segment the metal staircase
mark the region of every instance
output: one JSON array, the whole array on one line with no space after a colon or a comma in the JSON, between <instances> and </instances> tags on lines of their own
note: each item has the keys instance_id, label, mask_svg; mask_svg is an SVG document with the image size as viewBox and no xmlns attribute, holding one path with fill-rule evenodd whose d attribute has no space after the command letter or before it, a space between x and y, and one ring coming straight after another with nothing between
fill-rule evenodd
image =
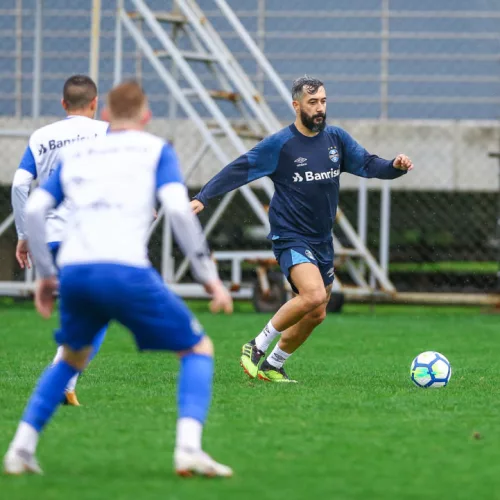
<instances>
[{"instance_id":1,"label":"metal staircase","mask_svg":"<svg viewBox=\"0 0 500 500\"><path fill-rule=\"evenodd\" d=\"M174 0L170 12L153 12L144 0L118 0L115 53L115 83L120 82L122 70L123 28L131 36L142 53L156 71L170 92L170 119L176 119L179 106L201 133L203 141L198 150L193 152L191 161L185 170L185 176L187 181L210 148L222 167L250 149L242 140L251 139L255 142L281 129L282 125L195 0ZM360 269L359 262L363 262L381 291L392 294L395 290L387 276L367 249L341 210L336 221L353 247L345 248L336 240L336 256L342 260L356 286L348 289L337 279L335 285L338 290L359 294L372 294L375 288L369 285ZM222 16L229 23L292 112L291 97L284 84L225 0L214 0ZM196 297L205 295L197 284L179 284L189 267L186 259L175 269L172 255L172 236L168 221L161 212L151 231L163 220L164 236L162 263L162 276L180 295ZM232 287L236 297L250 297L251 291L241 286L241 266L244 261L269 262L273 257L271 252L227 251L213 253L217 261L229 260L232 264ZM267 212L250 185L239 189L266 231L268 227ZM223 215L235 193L231 192L224 197L205 227L205 234L209 235ZM270 199L275 188L267 177L251 185L263 189ZM231 104L232 113L224 113L220 107L223 102ZM199 74L209 75L212 89L203 80ZM145 26L152 34L151 38L144 35Z\"/></svg>"},{"instance_id":2,"label":"metal staircase","mask_svg":"<svg viewBox=\"0 0 500 500\"><path fill-rule=\"evenodd\" d=\"M114 82L118 83L122 78L125 31L132 37L141 54L147 59L169 91L170 100L169 117L173 123L180 108L201 134L202 140L198 150L192 152L190 164L184 169L186 181L193 174L207 151L211 150L222 167L249 149L244 141L255 142L283 127L207 17L194 0L173 0L170 12L153 12L144 0L117 0L117 13L115 27L115 55ZM336 240L336 256L344 264L356 286L352 288L345 286L336 278L335 289L351 294L371 294L378 290L387 293L395 292L393 285L342 212L338 211L337 226L342 229L350 246L345 248ZM216 261L231 261L231 288L236 298L252 298L253 290L242 283L242 263L249 262L257 266L264 293L269 286L264 269L275 260L271 251L226 251L213 253ZM293 112L289 91L225 0L213 0L221 15L229 24L289 109ZM205 293L200 285L180 282L189 267L186 259L176 267L172 256L173 242L168 220L160 215L151 229L151 234L159 223L163 224L162 276L175 291L185 297L204 297ZM261 187L270 199L274 191L272 182L265 178L239 189L262 225L260 231L267 232L269 226L267 212L252 188ZM24 295L31 292L34 286L34 272L26 272L24 281L0 281L0 295ZM207 236L222 218L235 193L226 194L204 228ZM11 214L0 225L0 237L13 222ZM368 269L372 278L368 284L361 269ZM210 86L199 75L209 75Z\"/></svg>"}]
</instances>

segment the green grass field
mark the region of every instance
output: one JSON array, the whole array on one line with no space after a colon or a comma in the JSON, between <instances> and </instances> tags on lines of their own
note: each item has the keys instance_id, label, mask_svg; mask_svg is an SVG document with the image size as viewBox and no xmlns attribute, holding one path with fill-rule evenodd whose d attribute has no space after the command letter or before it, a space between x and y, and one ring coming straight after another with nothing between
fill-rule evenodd
<instances>
[{"instance_id":1,"label":"green grass field","mask_svg":"<svg viewBox=\"0 0 500 500\"><path fill-rule=\"evenodd\" d=\"M414 272L437 273L467 273L488 274L492 274L497 272L499 268L499 264L495 262L454 261L442 261L440 262L424 262L420 263L412 262L391 263L389 268L391 272Z\"/></svg>"},{"instance_id":2,"label":"green grass field","mask_svg":"<svg viewBox=\"0 0 500 500\"><path fill-rule=\"evenodd\" d=\"M259 331L268 317L249 312L244 305L231 317L212 316L204 312L205 304L195 304L198 315L215 342L217 354L214 400L204 439L206 449L218 459L231 465L237 474L231 480L181 480L172 474L171 463L174 435L177 360L161 354L137 355L129 335L117 326L112 329L101 352L79 383L80 408L62 407L42 438L38 456L46 474L42 477L0 477L0 498L7 500L28 499L170 499L288 499L422 499L499 499L500 491L500 317L466 309L377 306L374 312L363 306L347 306L343 315L332 315L288 364L289 373L300 380L300 385L278 386L247 380L238 364L240 345ZM50 330L57 322L40 320L29 305L0 305L0 453L5 451L34 382L54 351ZM414 387L409 378L409 365L415 354L430 349L440 351L449 358L455 371L448 388L427 391ZM481 439L472 439L474 430L481 434Z\"/></svg>"}]
</instances>

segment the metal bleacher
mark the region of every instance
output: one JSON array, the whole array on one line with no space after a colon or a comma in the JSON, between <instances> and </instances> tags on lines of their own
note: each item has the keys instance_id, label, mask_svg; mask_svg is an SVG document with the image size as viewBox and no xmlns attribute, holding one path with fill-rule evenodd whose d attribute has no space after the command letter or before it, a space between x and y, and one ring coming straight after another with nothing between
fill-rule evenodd
<instances>
[{"instance_id":1,"label":"metal bleacher","mask_svg":"<svg viewBox=\"0 0 500 500\"><path fill-rule=\"evenodd\" d=\"M321 73L330 91L330 102L337 118L376 119L383 117L405 119L498 119L496 107L500 99L499 31L500 3L496 0L422 0L418 2L403 0L343 0L332 2L310 0L306 5L300 0L230 0L230 4L287 85L296 75ZM43 0L42 115L58 115L59 81L69 73L88 71L89 60L90 2L75 0ZM0 6L0 115L29 115L31 111L35 0L4 0ZM212 0L200 0L199 4L230 50L237 56L244 70L251 75L278 118L288 117L288 110L252 59L241 50L241 42L234 34ZM100 86L108 89L113 80L113 66L115 1L102 2L102 32L100 42ZM168 116L168 101L164 99L162 83L154 72L145 68L143 76L144 84L154 103L156 116ZM125 47L124 74L135 74L137 69L136 50L130 39ZM149 0L148 5L152 11L169 11L173 2L167 0ZM21 34L16 42L15 31Z\"/></svg>"}]
</instances>

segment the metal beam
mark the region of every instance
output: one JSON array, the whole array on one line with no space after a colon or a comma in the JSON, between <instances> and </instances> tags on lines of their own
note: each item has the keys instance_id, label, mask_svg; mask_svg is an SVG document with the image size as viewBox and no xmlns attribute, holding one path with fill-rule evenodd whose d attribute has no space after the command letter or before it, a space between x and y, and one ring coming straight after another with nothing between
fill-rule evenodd
<instances>
[{"instance_id":1,"label":"metal beam","mask_svg":"<svg viewBox=\"0 0 500 500\"><path fill-rule=\"evenodd\" d=\"M91 23L90 43L89 66L89 74L99 88L99 63L100 57L99 57L101 15L101 0L92 0Z\"/></svg>"},{"instance_id":2,"label":"metal beam","mask_svg":"<svg viewBox=\"0 0 500 500\"><path fill-rule=\"evenodd\" d=\"M123 0L117 0L117 9L115 21L115 37L114 58L114 62L113 85L119 84L122 78L123 52L123 41L122 24L121 20L125 13L123 4Z\"/></svg>"},{"instance_id":3,"label":"metal beam","mask_svg":"<svg viewBox=\"0 0 500 500\"><path fill-rule=\"evenodd\" d=\"M219 63L241 93L247 104L264 127L268 133L273 133L279 130L281 126L279 122L270 110L261 105L264 100L237 62L235 58L227 48L216 31L202 14L195 2L188 0L177 0L180 7L203 41L212 51L217 57ZM241 37L244 33L238 33Z\"/></svg>"},{"instance_id":4,"label":"metal beam","mask_svg":"<svg viewBox=\"0 0 500 500\"><path fill-rule=\"evenodd\" d=\"M382 290L388 293L394 293L396 292L395 288L377 262L366 247L361 241L359 237L341 210L339 208L337 216L337 222L339 226L344 232L353 245L360 251L361 256L366 262L368 267L380 284L382 288Z\"/></svg>"},{"instance_id":5,"label":"metal beam","mask_svg":"<svg viewBox=\"0 0 500 500\"><path fill-rule=\"evenodd\" d=\"M289 107L293 114L295 114L291 101L292 102L290 91L285 86L282 80L269 62L268 60L244 27L234 12L225 0L215 0L216 3L233 27L266 74L284 101Z\"/></svg>"},{"instance_id":6,"label":"metal beam","mask_svg":"<svg viewBox=\"0 0 500 500\"><path fill-rule=\"evenodd\" d=\"M0 236L11 226L14 221L14 214L12 213L8 215L0 224Z\"/></svg>"},{"instance_id":7,"label":"metal beam","mask_svg":"<svg viewBox=\"0 0 500 500\"><path fill-rule=\"evenodd\" d=\"M42 16L42 10L43 4L42 0L36 0L35 11L35 31L33 55L33 69L32 92L32 117L36 119L40 117L41 99L41 82L42 60L42 33L43 25Z\"/></svg>"}]
</instances>

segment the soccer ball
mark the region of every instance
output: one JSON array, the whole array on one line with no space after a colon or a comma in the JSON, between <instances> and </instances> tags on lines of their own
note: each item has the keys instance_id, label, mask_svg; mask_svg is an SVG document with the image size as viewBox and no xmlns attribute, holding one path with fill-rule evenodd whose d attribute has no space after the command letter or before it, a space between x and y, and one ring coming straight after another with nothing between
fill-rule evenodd
<instances>
[{"instance_id":1,"label":"soccer ball","mask_svg":"<svg viewBox=\"0 0 500 500\"><path fill-rule=\"evenodd\" d=\"M418 355L413 361L411 365L411 379L418 387L427 388L437 388L446 386L450 380L452 372L450 363L446 357L438 352L431 351L427 351Z\"/></svg>"}]
</instances>

